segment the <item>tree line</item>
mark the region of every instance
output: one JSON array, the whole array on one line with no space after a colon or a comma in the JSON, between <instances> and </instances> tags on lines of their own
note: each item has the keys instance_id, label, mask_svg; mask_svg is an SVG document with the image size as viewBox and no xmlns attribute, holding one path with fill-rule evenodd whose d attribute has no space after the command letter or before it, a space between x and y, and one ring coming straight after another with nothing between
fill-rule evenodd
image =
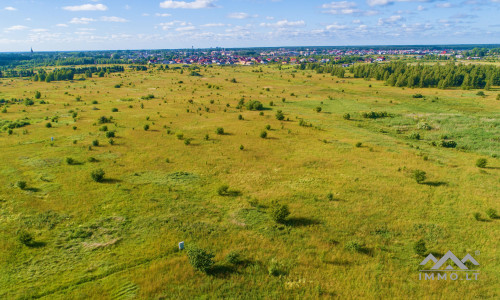
<instances>
[{"instance_id":1,"label":"tree line","mask_svg":"<svg viewBox=\"0 0 500 300\"><path fill-rule=\"evenodd\" d=\"M92 74L96 74L100 77L104 77L105 73L106 74L125 71L123 66L93 67L74 68L70 68L56 69L50 72L47 72L43 69L38 70L38 72L32 76L33 81L42 81L49 82L54 81L73 80L76 74L84 74L88 78L92 77Z\"/></svg>"},{"instance_id":2,"label":"tree line","mask_svg":"<svg viewBox=\"0 0 500 300\"><path fill-rule=\"evenodd\" d=\"M493 85L500 85L500 68L492 65L479 65L473 64L467 65L450 63L443 65L439 64L429 65L425 65L421 64L413 65L401 62L393 62L385 64L359 64L351 66L349 69L355 78L360 78L381 80L385 81L388 85L400 87L407 87L411 88L416 87L424 88L429 87L436 87L442 89L454 87L459 87L463 89L488 89Z\"/></svg>"}]
</instances>

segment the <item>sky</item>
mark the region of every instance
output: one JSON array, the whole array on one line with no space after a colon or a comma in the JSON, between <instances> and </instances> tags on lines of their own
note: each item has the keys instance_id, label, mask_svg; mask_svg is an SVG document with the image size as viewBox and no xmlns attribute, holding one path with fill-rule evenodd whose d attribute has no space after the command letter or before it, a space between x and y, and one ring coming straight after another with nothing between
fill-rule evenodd
<instances>
[{"instance_id":1,"label":"sky","mask_svg":"<svg viewBox=\"0 0 500 300\"><path fill-rule=\"evenodd\" d=\"M467 44L500 44L500 0L364 0L342 1L310 0L162 0L0 0L0 52L29 51L31 47L36 51L109 50L128 49L174 49L181 48L307 46L382 45Z\"/></svg>"}]
</instances>

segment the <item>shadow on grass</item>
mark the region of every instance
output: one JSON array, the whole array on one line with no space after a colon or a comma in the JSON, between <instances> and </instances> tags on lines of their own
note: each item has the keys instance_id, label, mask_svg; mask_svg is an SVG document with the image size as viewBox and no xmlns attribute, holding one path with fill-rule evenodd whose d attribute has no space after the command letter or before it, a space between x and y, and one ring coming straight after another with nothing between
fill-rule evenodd
<instances>
[{"instance_id":1,"label":"shadow on grass","mask_svg":"<svg viewBox=\"0 0 500 300\"><path fill-rule=\"evenodd\" d=\"M207 271L207 274L218 278L226 278L230 275L236 271L236 270L233 266L225 265L215 265Z\"/></svg>"},{"instance_id":2,"label":"shadow on grass","mask_svg":"<svg viewBox=\"0 0 500 300\"><path fill-rule=\"evenodd\" d=\"M314 225L320 224L320 221L313 219L302 217L292 217L287 219L282 223L285 225L295 227L300 227Z\"/></svg>"},{"instance_id":3,"label":"shadow on grass","mask_svg":"<svg viewBox=\"0 0 500 300\"><path fill-rule=\"evenodd\" d=\"M39 188L31 187L23 189L26 191L33 192L37 192L41 191Z\"/></svg>"},{"instance_id":4,"label":"shadow on grass","mask_svg":"<svg viewBox=\"0 0 500 300\"><path fill-rule=\"evenodd\" d=\"M423 182L422 184L430 186L438 187L441 186L446 186L447 184L446 182L436 181L426 181L428 182Z\"/></svg>"},{"instance_id":5,"label":"shadow on grass","mask_svg":"<svg viewBox=\"0 0 500 300\"><path fill-rule=\"evenodd\" d=\"M118 179L106 178L102 180L101 183L110 184L114 184L122 182L122 180Z\"/></svg>"},{"instance_id":6,"label":"shadow on grass","mask_svg":"<svg viewBox=\"0 0 500 300\"><path fill-rule=\"evenodd\" d=\"M33 241L25 246L28 246L26 247L33 248L40 248L46 246L46 243L44 242L37 241Z\"/></svg>"}]
</instances>

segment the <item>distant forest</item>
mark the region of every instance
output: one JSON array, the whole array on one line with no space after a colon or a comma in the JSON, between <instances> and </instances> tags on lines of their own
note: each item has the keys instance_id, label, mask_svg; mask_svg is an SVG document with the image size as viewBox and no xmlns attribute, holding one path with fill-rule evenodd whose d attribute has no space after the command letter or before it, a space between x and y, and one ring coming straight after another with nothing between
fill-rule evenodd
<instances>
[{"instance_id":1,"label":"distant forest","mask_svg":"<svg viewBox=\"0 0 500 300\"><path fill-rule=\"evenodd\" d=\"M459 87L463 89L488 89L493 85L500 85L500 68L492 65L479 65L473 64L469 65L449 63L445 65L438 64L430 65L419 64L415 65L399 62L392 62L385 64L359 64L351 66L349 69L355 78L360 78L381 80L385 81L388 85L400 87L419 87L423 88L430 87L436 87L442 89L453 87Z\"/></svg>"}]
</instances>

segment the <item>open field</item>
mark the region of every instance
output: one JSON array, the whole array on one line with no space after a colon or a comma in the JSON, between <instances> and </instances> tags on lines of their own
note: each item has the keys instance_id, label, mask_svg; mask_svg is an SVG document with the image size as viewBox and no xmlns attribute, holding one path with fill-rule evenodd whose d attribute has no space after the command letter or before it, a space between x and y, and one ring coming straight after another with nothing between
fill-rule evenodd
<instances>
[{"instance_id":1,"label":"open field","mask_svg":"<svg viewBox=\"0 0 500 300\"><path fill-rule=\"evenodd\" d=\"M0 298L86 299L91 298L239 298L243 299L330 298L354 299L407 298L491 299L500 297L499 219L487 217L487 209L500 210L500 106L498 86L478 97L477 90L404 89L386 86L380 81L346 78L342 79L286 66L249 67L208 67L195 70L203 76L190 76L191 70L128 71L79 81L40 82L18 79L0 80L0 99L22 98L21 102L1 106L0 121L4 129L0 133ZM415 253L413 244L423 238L429 251L442 257L449 249L461 259L469 252L480 264L478 281L420 281L418 269L423 257ZM208 275L192 269L185 252L176 250L179 241L213 251L216 263ZM289 205L291 214L283 224L275 223L269 215L275 202ZM258 99L265 107L260 111L237 107L242 98L245 103ZM419 185L411 175L415 169L426 171L427 179ZM101 168L106 172L104 182L92 181L91 172ZM388 112L388 117L373 119L362 117L363 112ZM28 247L18 241L22 231L34 236ZM243 258L235 265L224 258L234 250ZM11 130L5 128L17 120L31 124ZM442 141L456 141L457 148L440 147ZM475 166L479 157L488 159L485 169ZM218 187L228 185L229 193L218 195ZM280 109L286 118L281 121L274 116ZM98 124L101 117L112 118L108 123ZM23 104L26 97L34 100L34 105ZM22 190L16 185L19 181L27 182ZM35 91L41 92L41 99L34 99ZM220 126L225 134L215 133ZM424 98L411 97L421 93Z\"/></svg>"}]
</instances>

